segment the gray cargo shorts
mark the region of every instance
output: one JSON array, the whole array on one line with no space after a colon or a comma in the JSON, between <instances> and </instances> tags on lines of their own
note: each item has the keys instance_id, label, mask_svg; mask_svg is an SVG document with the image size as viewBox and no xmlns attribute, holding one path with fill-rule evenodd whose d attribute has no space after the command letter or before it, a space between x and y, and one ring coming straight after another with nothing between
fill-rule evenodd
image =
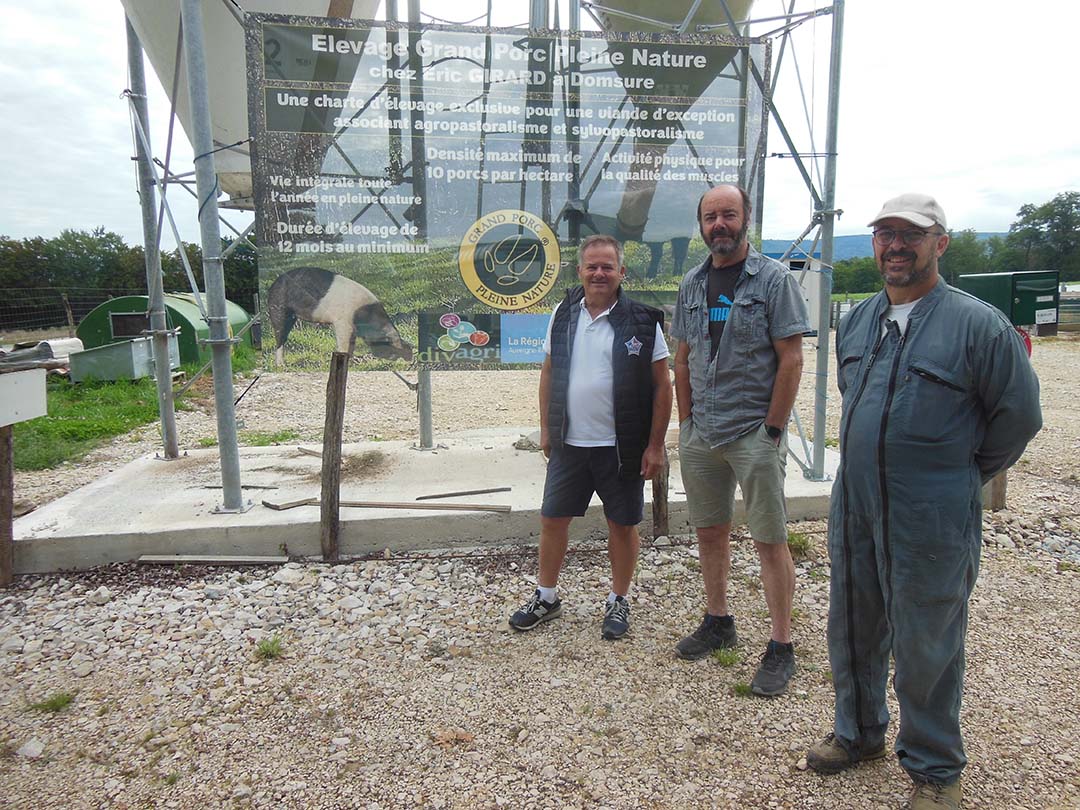
<instances>
[{"instance_id":1,"label":"gray cargo shorts","mask_svg":"<svg viewBox=\"0 0 1080 810\"><path fill-rule=\"evenodd\" d=\"M696 528L723 525L732 522L736 483L742 489L750 534L755 541L770 544L787 542L786 505L784 494L787 448L787 434L785 430L778 446L768 435L763 425L727 444L712 448L696 434L691 417L681 423L679 436L680 466L692 525Z\"/></svg>"}]
</instances>

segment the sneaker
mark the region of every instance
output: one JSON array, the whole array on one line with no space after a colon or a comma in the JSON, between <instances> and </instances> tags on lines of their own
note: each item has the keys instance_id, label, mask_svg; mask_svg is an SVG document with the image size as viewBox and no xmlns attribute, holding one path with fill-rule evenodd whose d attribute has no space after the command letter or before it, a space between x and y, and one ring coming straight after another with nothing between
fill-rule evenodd
<instances>
[{"instance_id":1,"label":"sneaker","mask_svg":"<svg viewBox=\"0 0 1080 810\"><path fill-rule=\"evenodd\" d=\"M623 637L629 631L629 617L630 607L628 602L623 596L616 596L616 600L606 603L605 612L602 628L602 638L608 640L615 640Z\"/></svg>"},{"instance_id":2,"label":"sneaker","mask_svg":"<svg viewBox=\"0 0 1080 810\"><path fill-rule=\"evenodd\" d=\"M725 617L716 617L707 613L699 627L691 634L679 641L675 649L677 656L685 660L700 660L718 648L734 648L738 641L733 618Z\"/></svg>"},{"instance_id":3,"label":"sneaker","mask_svg":"<svg viewBox=\"0 0 1080 810\"><path fill-rule=\"evenodd\" d=\"M962 802L962 793L959 781L946 785L927 783L917 783L908 801L908 810L959 810Z\"/></svg>"},{"instance_id":4,"label":"sneaker","mask_svg":"<svg viewBox=\"0 0 1080 810\"><path fill-rule=\"evenodd\" d=\"M853 766L861 761L877 760L885 757L887 752L883 741L871 750L859 752L853 755L838 741L833 733L829 733L821 742L811 747L807 754L806 760L808 767L819 773L828 774L835 774Z\"/></svg>"},{"instance_id":5,"label":"sneaker","mask_svg":"<svg viewBox=\"0 0 1080 810\"><path fill-rule=\"evenodd\" d=\"M761 662L751 684L751 690L755 695L769 697L781 695L786 691L789 681L795 670L795 658L793 650L785 650L777 646L774 642L770 641L765 652L761 658Z\"/></svg>"},{"instance_id":6,"label":"sneaker","mask_svg":"<svg viewBox=\"0 0 1080 810\"><path fill-rule=\"evenodd\" d=\"M516 630L523 631L531 630L540 624L557 618L561 615L562 607L561 601L557 596L553 602L546 602L541 599L538 589L531 599L510 617L509 622L510 626Z\"/></svg>"}]
</instances>

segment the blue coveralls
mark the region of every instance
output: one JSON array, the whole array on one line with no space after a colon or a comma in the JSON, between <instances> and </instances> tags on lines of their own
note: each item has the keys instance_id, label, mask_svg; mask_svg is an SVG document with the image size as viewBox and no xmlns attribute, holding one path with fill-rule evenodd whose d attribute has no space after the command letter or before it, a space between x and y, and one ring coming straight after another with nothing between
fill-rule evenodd
<instances>
[{"instance_id":1,"label":"blue coveralls","mask_svg":"<svg viewBox=\"0 0 1080 810\"><path fill-rule=\"evenodd\" d=\"M885 696L890 651L895 661L894 685L900 708L900 726L895 747L900 763L915 781L949 784L957 780L966 762L959 723L969 596L977 576L981 547L981 484L1015 462L1041 426L1038 382L1017 332L998 310L940 281L913 309L904 336L891 321L884 337L881 318L889 303L884 291L856 306L842 321L837 332L838 384L842 395L841 460L830 507L831 603L827 637L836 698L835 736L850 753L880 749L889 719Z\"/></svg>"}]
</instances>

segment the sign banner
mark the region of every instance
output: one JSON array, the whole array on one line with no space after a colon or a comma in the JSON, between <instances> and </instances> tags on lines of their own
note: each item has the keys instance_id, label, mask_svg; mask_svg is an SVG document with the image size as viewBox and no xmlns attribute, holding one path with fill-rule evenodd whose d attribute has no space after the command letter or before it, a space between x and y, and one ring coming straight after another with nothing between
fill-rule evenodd
<instances>
[{"instance_id":1,"label":"sign banner","mask_svg":"<svg viewBox=\"0 0 1080 810\"><path fill-rule=\"evenodd\" d=\"M406 313L459 311L490 312L549 311L566 287L576 284L576 243L593 232L613 235L628 247L629 281L645 280L674 289L693 256L696 201L705 190L720 183L742 183L755 195L764 151L765 104L750 67L752 62L769 86L769 41L710 36L508 30L251 14L246 15L254 192L262 287L266 291L281 273L299 267L318 267L357 282L403 328Z\"/></svg>"}]
</instances>

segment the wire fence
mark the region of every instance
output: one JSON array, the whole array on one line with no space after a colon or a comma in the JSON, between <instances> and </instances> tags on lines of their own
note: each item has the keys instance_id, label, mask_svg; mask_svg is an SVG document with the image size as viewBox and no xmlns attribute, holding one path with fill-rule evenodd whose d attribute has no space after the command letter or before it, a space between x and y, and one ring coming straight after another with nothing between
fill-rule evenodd
<instances>
[{"instance_id":1,"label":"wire fence","mask_svg":"<svg viewBox=\"0 0 1080 810\"><path fill-rule=\"evenodd\" d=\"M76 327L87 314L102 303L112 298L127 295L145 295L145 289L64 287L42 287L38 288L0 288L0 335L9 340L17 333L47 331L68 331L73 335Z\"/></svg>"}]
</instances>

